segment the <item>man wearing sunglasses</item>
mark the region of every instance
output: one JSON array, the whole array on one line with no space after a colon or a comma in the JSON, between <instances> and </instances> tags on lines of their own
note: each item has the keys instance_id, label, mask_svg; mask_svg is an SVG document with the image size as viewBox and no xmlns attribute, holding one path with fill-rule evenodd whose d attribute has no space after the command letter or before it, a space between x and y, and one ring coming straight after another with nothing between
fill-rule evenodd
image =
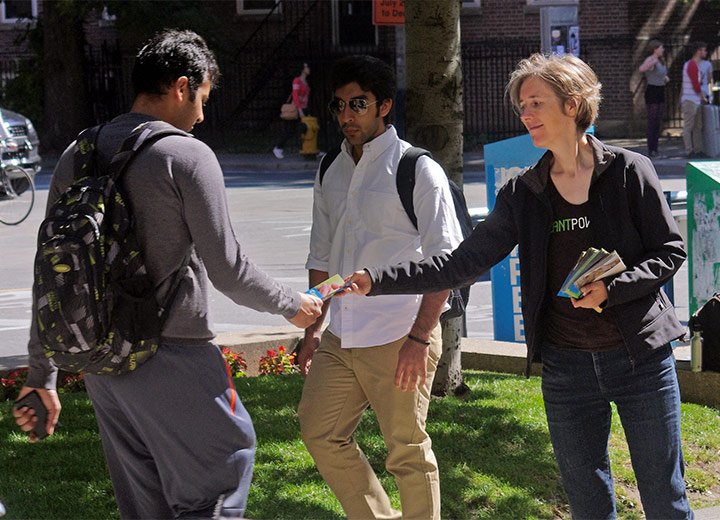
<instances>
[{"instance_id":1,"label":"man wearing sunglasses","mask_svg":"<svg viewBox=\"0 0 720 520\"><path fill-rule=\"evenodd\" d=\"M321 474L340 501L348 518L440 518L439 478L436 461L425 426L432 381L441 352L442 341L438 318L446 303L448 292L424 296L408 295L363 299L353 295L326 301L321 318L307 330L298 360L306 379L298 412L304 441ZM328 106L345 138L336 157L315 181L312 231L307 265L311 287L336 274L345 276L366 265L385 264L421 259L438 252L447 252L462 241L447 178L439 164L425 156L416 161L416 184L412 192L418 228L411 222L400 201L396 185L396 173L400 159L410 144L398 138L395 128L386 121L392 109L395 90L395 76L389 65L370 56L350 56L337 61L330 74L333 97ZM402 513L392 508L388 497L352 435L368 405L374 410L388 450L386 469L393 474L400 493ZM329 308L331 317L326 331L321 332L322 321Z\"/></svg>"}]
</instances>

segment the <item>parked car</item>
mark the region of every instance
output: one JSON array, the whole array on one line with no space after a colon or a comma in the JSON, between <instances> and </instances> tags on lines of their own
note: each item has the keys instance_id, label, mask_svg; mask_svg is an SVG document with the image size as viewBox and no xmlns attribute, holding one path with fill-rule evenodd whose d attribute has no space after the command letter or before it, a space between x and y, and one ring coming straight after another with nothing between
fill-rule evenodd
<instances>
[{"instance_id":1,"label":"parked car","mask_svg":"<svg viewBox=\"0 0 720 520\"><path fill-rule=\"evenodd\" d=\"M32 177L41 170L41 158L39 154L39 139L36 131L31 121L23 115L0 107L0 163L4 166L10 165L24 167ZM17 179L10 179L16 192L21 193L27 189L27 181L25 177Z\"/></svg>"}]
</instances>

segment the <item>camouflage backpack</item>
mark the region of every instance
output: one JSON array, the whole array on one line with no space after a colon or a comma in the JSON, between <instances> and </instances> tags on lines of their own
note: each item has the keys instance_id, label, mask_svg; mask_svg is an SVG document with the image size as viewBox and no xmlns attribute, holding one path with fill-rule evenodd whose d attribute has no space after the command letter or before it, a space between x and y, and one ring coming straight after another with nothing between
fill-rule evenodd
<instances>
[{"instance_id":1,"label":"camouflage backpack","mask_svg":"<svg viewBox=\"0 0 720 520\"><path fill-rule=\"evenodd\" d=\"M97 374L120 374L133 370L156 352L168 307L176 293L181 277L176 273L165 305L160 306L156 300L154 283L149 278L135 232L133 218L122 189L121 177L141 149L165 135L190 135L166 123L155 121L138 126L125 141L107 169L100 168L96 150L97 137L102 126L86 129L78 135L74 158L75 180L50 208L38 232L38 247L34 264L34 292L38 333L46 354L58 368L71 372Z\"/></svg>"}]
</instances>

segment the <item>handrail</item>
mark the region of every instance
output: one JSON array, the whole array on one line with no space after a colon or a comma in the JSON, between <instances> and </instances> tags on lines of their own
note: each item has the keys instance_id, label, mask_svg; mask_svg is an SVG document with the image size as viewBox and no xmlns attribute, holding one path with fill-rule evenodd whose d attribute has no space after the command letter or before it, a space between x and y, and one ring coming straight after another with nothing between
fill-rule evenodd
<instances>
[{"instance_id":1,"label":"handrail","mask_svg":"<svg viewBox=\"0 0 720 520\"><path fill-rule=\"evenodd\" d=\"M267 23L269 18L271 18L275 14L275 10L282 5L282 1L277 1L273 6L273 7L267 14L241 46L239 50L235 54L236 58L240 57L247 46L254 40L255 36Z\"/></svg>"},{"instance_id":2,"label":"handrail","mask_svg":"<svg viewBox=\"0 0 720 520\"><path fill-rule=\"evenodd\" d=\"M226 121L236 119L252 101L259 92L263 90L268 81L277 71L277 67L265 67L260 69L259 73L255 76L255 80L252 87L230 114L225 117ZM264 54L267 56L275 56L279 55L279 51L284 47L291 35L294 35L310 13L317 7L319 0L314 0L310 5L289 30L286 31L284 36L276 46ZM267 16L262 23L266 23L268 17ZM259 26L253 34L257 33L260 27ZM276 7L281 4L279 2L274 6Z\"/></svg>"}]
</instances>

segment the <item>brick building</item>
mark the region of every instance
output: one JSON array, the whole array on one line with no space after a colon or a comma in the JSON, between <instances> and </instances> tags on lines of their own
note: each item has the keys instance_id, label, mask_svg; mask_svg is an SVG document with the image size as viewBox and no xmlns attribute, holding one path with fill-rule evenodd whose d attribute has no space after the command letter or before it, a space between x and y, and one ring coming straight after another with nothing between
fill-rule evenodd
<instances>
[{"instance_id":1,"label":"brick building","mask_svg":"<svg viewBox=\"0 0 720 520\"><path fill-rule=\"evenodd\" d=\"M579 55L593 67L602 81L604 98L596 130L603 136L642 135L645 124L643 95L644 81L638 71L648 40L658 37L665 43L670 78L665 129L680 129L679 93L682 64L688 58L687 43L698 38L708 42L716 72L716 80L720 80L720 2L716 0L462 0L461 23L465 101L465 131L467 143L491 141L524 132L503 94L507 77L519 59L537 51L578 48ZM223 74L222 86L212 95L207 123L197 128L200 136L221 145L225 134L274 132L278 129L277 109L289 92L290 81L303 61L311 63L312 107L321 120L322 135L331 140L334 126L322 109L328 97L325 77L329 64L340 55L359 52L375 54L395 64L402 73L402 27L372 25L372 0L206 0L202 5L207 31L193 27L206 37L217 52ZM95 117L101 119L127 109L130 99L128 74L138 44L149 35L134 29L135 21L116 18L106 12L93 12L85 26ZM23 17L38 17L42 11L42 0L0 0L0 90L11 75L7 63L30 54L23 36L33 24Z\"/></svg>"}]
</instances>

